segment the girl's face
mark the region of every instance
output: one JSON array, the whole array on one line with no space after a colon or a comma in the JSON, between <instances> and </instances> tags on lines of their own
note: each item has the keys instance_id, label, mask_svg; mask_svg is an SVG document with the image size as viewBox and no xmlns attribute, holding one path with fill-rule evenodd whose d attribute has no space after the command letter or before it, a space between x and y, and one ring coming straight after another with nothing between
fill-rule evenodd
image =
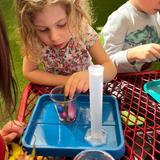
<instances>
[{"instance_id":1,"label":"girl's face","mask_svg":"<svg viewBox=\"0 0 160 160\"><path fill-rule=\"evenodd\" d=\"M155 12L159 12L160 10L160 0L130 0L133 4L133 6L134 4L136 8L146 13L151 15L157 13Z\"/></svg>"},{"instance_id":2,"label":"girl's face","mask_svg":"<svg viewBox=\"0 0 160 160\"><path fill-rule=\"evenodd\" d=\"M39 38L44 44L54 48L60 49L64 48L67 44L71 37L71 34L68 27L68 22L67 15L65 11L64 7L58 4L50 6L48 6L44 7L41 11L36 12L33 17L33 24L34 24L37 35Z\"/></svg>"}]
</instances>

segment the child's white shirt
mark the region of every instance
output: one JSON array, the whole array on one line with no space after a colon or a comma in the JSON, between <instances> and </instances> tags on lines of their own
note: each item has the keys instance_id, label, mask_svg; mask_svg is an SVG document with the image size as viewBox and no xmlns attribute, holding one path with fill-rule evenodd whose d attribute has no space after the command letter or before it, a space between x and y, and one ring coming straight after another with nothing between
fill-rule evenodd
<instances>
[{"instance_id":1,"label":"child's white shirt","mask_svg":"<svg viewBox=\"0 0 160 160\"><path fill-rule=\"evenodd\" d=\"M127 58L127 53L128 49L139 45L153 43L160 43L160 17L159 13L157 13L153 15L149 15L145 13L139 11L128 1L110 15L107 22L102 30L102 34L104 38L104 48L111 58L116 65L118 70L118 72L131 72L140 71L142 66L145 63L137 62L134 65L130 64Z\"/></svg>"}]
</instances>

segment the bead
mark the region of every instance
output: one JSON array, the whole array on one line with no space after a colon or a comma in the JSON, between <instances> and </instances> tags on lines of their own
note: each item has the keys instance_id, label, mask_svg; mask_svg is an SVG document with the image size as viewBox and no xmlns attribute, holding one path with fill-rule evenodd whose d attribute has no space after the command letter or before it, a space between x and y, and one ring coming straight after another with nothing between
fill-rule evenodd
<instances>
[{"instance_id":1,"label":"bead","mask_svg":"<svg viewBox=\"0 0 160 160\"><path fill-rule=\"evenodd\" d=\"M65 112L63 112L60 114L61 118L65 119L67 117L67 113Z\"/></svg>"},{"instance_id":2,"label":"bead","mask_svg":"<svg viewBox=\"0 0 160 160\"><path fill-rule=\"evenodd\" d=\"M63 107L60 105L57 106L58 113L62 113L64 111L64 107Z\"/></svg>"},{"instance_id":3,"label":"bead","mask_svg":"<svg viewBox=\"0 0 160 160\"><path fill-rule=\"evenodd\" d=\"M70 119L73 120L75 119L75 107L73 103L71 103L68 108L68 114Z\"/></svg>"}]
</instances>

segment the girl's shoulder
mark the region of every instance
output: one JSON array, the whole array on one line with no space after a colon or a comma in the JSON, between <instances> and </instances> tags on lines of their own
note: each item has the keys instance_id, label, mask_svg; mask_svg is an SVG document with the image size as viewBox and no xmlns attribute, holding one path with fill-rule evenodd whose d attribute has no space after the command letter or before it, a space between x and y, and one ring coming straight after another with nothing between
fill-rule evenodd
<instances>
[{"instance_id":1,"label":"girl's shoulder","mask_svg":"<svg viewBox=\"0 0 160 160\"><path fill-rule=\"evenodd\" d=\"M89 25L87 26L82 38L83 43L86 44L86 48L88 49L96 42L99 37L97 32Z\"/></svg>"}]
</instances>

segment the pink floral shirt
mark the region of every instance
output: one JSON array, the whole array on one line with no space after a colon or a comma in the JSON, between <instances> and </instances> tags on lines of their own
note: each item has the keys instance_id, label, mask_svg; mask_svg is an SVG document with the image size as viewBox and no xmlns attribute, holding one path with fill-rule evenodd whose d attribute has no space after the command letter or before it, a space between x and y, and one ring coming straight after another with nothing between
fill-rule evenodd
<instances>
[{"instance_id":1,"label":"pink floral shirt","mask_svg":"<svg viewBox=\"0 0 160 160\"><path fill-rule=\"evenodd\" d=\"M57 74L66 75L68 75L78 71L82 71L88 69L88 67L91 63L92 65L91 57L90 57L88 49L93 46L93 44L97 41L98 37L98 34L90 27L88 27L88 30L82 41L78 41L77 39L73 38L71 38L69 42L65 48L59 50L55 48L51 48L47 47L43 48L42 55L42 60L44 64L45 68L46 71L49 72Z\"/></svg>"}]
</instances>

